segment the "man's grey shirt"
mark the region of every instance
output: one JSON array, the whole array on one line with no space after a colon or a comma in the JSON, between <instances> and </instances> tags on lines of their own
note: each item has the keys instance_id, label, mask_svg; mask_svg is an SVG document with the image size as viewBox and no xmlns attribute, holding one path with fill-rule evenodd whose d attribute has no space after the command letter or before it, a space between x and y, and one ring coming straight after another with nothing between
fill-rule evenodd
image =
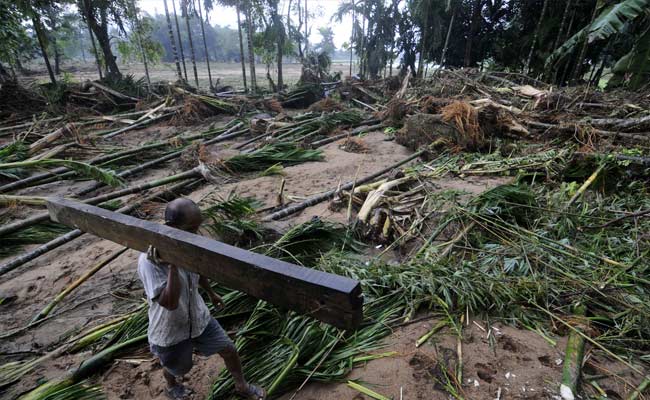
<instances>
[{"instance_id":1,"label":"man's grey shirt","mask_svg":"<svg viewBox=\"0 0 650 400\"><path fill-rule=\"evenodd\" d=\"M178 268L181 287L178 307L174 310L169 310L161 306L158 302L158 297L167 284L169 268L166 264L159 265L149 260L146 253L142 253L138 260L138 273L144 287L149 306L148 316L149 320L148 335L149 343L159 346L167 347L178 343L186 339L198 337L205 329L211 318L208 308L198 291L200 275Z\"/></svg>"}]
</instances>

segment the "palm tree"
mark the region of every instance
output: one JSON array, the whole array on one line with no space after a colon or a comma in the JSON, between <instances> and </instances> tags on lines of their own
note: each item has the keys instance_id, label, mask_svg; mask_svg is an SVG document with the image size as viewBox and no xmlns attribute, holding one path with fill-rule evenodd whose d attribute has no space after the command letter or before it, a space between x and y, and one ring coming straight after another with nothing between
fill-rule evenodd
<instances>
[{"instance_id":1,"label":"palm tree","mask_svg":"<svg viewBox=\"0 0 650 400\"><path fill-rule=\"evenodd\" d=\"M208 49L207 48L206 37L205 35L204 24L201 7L201 0L198 0L198 9L201 29L205 55L208 73L209 81L209 85L212 90L213 87L210 66ZM206 12L206 20L207 18L207 10Z\"/></svg>"},{"instance_id":2,"label":"palm tree","mask_svg":"<svg viewBox=\"0 0 650 400\"><path fill-rule=\"evenodd\" d=\"M444 45L443 47L439 64L441 68L443 66L446 60L446 56L448 49L452 31L453 29L455 18L457 10L457 7L453 6L452 5L453 9ZM451 6L451 1L447 4Z\"/></svg>"},{"instance_id":3,"label":"palm tree","mask_svg":"<svg viewBox=\"0 0 650 400\"><path fill-rule=\"evenodd\" d=\"M151 82L149 72L147 58L144 46L142 40L142 28L139 21L137 8L135 4L135 0L131 0L131 5L134 21L134 27L133 31L136 36L137 43L141 53L145 70L145 75L147 83L150 88Z\"/></svg>"},{"instance_id":4,"label":"palm tree","mask_svg":"<svg viewBox=\"0 0 650 400\"><path fill-rule=\"evenodd\" d=\"M42 56L47 68L50 79L53 84L56 84L56 81L54 71L51 65L47 51L47 43L48 45L46 34L38 11L34 9L32 1L28 0L22 0L18 2L18 6L23 13L30 18L38 41Z\"/></svg>"},{"instance_id":5,"label":"palm tree","mask_svg":"<svg viewBox=\"0 0 650 400\"><path fill-rule=\"evenodd\" d=\"M249 59L251 79L251 90L253 93L257 92L256 76L255 67L255 60L253 44L252 35L253 23L252 25L251 10L252 6L250 0L246 0L244 4L246 9L244 11L246 20L247 42L249 55Z\"/></svg>"},{"instance_id":6,"label":"palm tree","mask_svg":"<svg viewBox=\"0 0 650 400\"><path fill-rule=\"evenodd\" d=\"M175 0L171 0L172 4L175 22L178 38L179 48L181 59L185 79L186 83L188 81L187 70L184 56L184 52L182 40L180 27L179 25L175 4Z\"/></svg>"},{"instance_id":7,"label":"palm tree","mask_svg":"<svg viewBox=\"0 0 650 400\"><path fill-rule=\"evenodd\" d=\"M193 70L194 74L196 87L198 88L199 86L198 74L196 64L196 60L191 31L189 9L189 0L181 0L182 14L184 15L188 37L188 40L190 48L191 61L193 66Z\"/></svg>"},{"instance_id":8,"label":"palm tree","mask_svg":"<svg viewBox=\"0 0 650 400\"><path fill-rule=\"evenodd\" d=\"M546 12L548 4L548 0L544 0L542 11L535 29L532 41L527 59L524 68L524 74L528 74L533 54L534 49L540 33L542 25Z\"/></svg>"},{"instance_id":9,"label":"palm tree","mask_svg":"<svg viewBox=\"0 0 650 400\"><path fill-rule=\"evenodd\" d=\"M164 7L166 18L171 47L177 71L178 79L182 81L183 79L182 73L179 60L178 55L176 48L174 35L168 8L167 0L163 0L164 2Z\"/></svg>"},{"instance_id":10,"label":"palm tree","mask_svg":"<svg viewBox=\"0 0 650 400\"><path fill-rule=\"evenodd\" d=\"M244 87L245 92L248 92L248 87L247 82L245 62L244 56L243 39L241 25L239 2L236 2L236 9L238 25L239 46L240 48L240 58L242 70L242 74Z\"/></svg>"}]
</instances>

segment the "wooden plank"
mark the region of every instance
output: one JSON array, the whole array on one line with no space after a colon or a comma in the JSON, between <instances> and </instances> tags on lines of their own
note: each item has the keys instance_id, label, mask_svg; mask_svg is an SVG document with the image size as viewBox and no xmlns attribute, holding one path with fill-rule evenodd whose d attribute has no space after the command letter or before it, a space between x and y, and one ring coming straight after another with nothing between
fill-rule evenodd
<instances>
[{"instance_id":1,"label":"wooden plank","mask_svg":"<svg viewBox=\"0 0 650 400\"><path fill-rule=\"evenodd\" d=\"M358 327L362 320L362 294L359 282L348 278L299 266L228 245L209 238L89 205L60 198L48 198L48 211L52 220L137 250L145 252L150 244L158 249L163 260L212 279L232 289L239 290L277 306L305 314L340 328L351 329Z\"/></svg>"}]
</instances>

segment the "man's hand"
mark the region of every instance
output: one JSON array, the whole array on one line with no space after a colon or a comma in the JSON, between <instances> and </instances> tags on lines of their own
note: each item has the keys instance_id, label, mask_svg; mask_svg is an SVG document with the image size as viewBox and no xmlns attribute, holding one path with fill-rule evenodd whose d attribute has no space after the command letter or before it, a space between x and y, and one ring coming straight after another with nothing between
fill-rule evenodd
<instances>
[{"instance_id":1,"label":"man's hand","mask_svg":"<svg viewBox=\"0 0 650 400\"><path fill-rule=\"evenodd\" d=\"M223 310L225 306L223 300L219 295L212 291L213 292L208 292L208 294L214 307L214 312L219 312Z\"/></svg>"},{"instance_id":2,"label":"man's hand","mask_svg":"<svg viewBox=\"0 0 650 400\"><path fill-rule=\"evenodd\" d=\"M147 252L147 259L151 261L155 264L157 265L161 265L162 261L159 256L158 251L156 248L151 245L149 245Z\"/></svg>"}]
</instances>

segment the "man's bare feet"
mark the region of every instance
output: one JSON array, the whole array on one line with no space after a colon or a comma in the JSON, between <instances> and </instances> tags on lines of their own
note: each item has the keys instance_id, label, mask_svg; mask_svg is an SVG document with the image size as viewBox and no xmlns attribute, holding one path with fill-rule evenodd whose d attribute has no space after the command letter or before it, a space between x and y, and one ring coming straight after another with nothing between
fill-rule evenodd
<instances>
[{"instance_id":1,"label":"man's bare feet","mask_svg":"<svg viewBox=\"0 0 650 400\"><path fill-rule=\"evenodd\" d=\"M173 400L184 400L189 399L193 392L192 390L181 384L177 384L171 387L167 387L166 392L167 397Z\"/></svg>"},{"instance_id":2,"label":"man's bare feet","mask_svg":"<svg viewBox=\"0 0 650 400\"><path fill-rule=\"evenodd\" d=\"M237 390L236 393L239 396L247 400L266 400L266 392L263 388L250 384L246 384L245 390Z\"/></svg>"}]
</instances>

